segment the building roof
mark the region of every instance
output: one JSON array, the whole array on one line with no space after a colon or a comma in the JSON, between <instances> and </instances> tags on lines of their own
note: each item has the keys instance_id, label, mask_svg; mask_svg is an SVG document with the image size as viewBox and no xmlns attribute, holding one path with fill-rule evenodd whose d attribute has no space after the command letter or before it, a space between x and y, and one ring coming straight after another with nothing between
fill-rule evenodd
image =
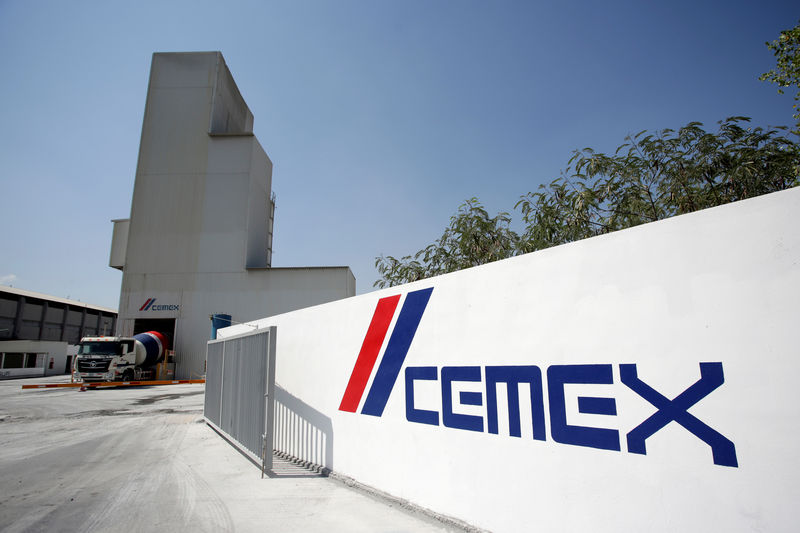
<instances>
[{"instance_id":1,"label":"building roof","mask_svg":"<svg viewBox=\"0 0 800 533\"><path fill-rule=\"evenodd\" d=\"M0 285L0 293L8 293L26 297L27 298L35 298L51 302L55 302L69 305L70 307L85 308L105 312L103 313L117 314L118 310L105 307L93 305L78 301L25 290L7 286Z\"/></svg>"}]
</instances>

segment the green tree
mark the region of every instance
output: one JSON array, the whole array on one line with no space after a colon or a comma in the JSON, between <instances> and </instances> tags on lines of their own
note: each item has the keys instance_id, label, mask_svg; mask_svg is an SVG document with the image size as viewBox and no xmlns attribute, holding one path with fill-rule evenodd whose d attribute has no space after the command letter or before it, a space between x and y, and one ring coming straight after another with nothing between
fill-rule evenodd
<instances>
[{"instance_id":1,"label":"green tree","mask_svg":"<svg viewBox=\"0 0 800 533\"><path fill-rule=\"evenodd\" d=\"M521 211L526 229L520 239L520 251L528 252L711 207L784 189L797 185L800 157L797 145L779 133L786 128L745 128L741 124L750 120L745 117L732 117L720 122L718 133L707 132L701 123L694 122L676 131L666 129L651 135L643 131L626 139L613 155L598 153L589 148L575 152L565 173L550 184L522 197L516 207Z\"/></svg>"},{"instance_id":2,"label":"green tree","mask_svg":"<svg viewBox=\"0 0 800 533\"><path fill-rule=\"evenodd\" d=\"M412 256L406 256L399 259L391 256L378 256L375 265L381 277L373 285L380 288L392 286L491 262L508 257L516 253L518 245L518 235L510 229L511 215L502 211L492 218L476 198L471 198L459 207L457 213L450 218L450 223L440 238Z\"/></svg>"},{"instance_id":3,"label":"green tree","mask_svg":"<svg viewBox=\"0 0 800 533\"><path fill-rule=\"evenodd\" d=\"M588 148L575 152L563 174L551 183L521 197L515 207L521 211L524 231L520 236L510 229L511 215L503 212L491 218L477 199L472 198L460 207L439 239L413 255L399 258L383 255L375 259L380 278L374 285L384 287L405 283L565 243L795 186L800 183L800 147L781 134L786 128L747 128L748 117L732 117L720 122L717 133L707 132L701 123L693 122L676 131L667 129L650 134L644 131L628 137L612 156Z\"/></svg>"},{"instance_id":4,"label":"green tree","mask_svg":"<svg viewBox=\"0 0 800 533\"><path fill-rule=\"evenodd\" d=\"M776 68L761 75L758 80L776 83L780 94L784 93L783 88L794 87L797 91L794 97L795 103L793 107L795 111L793 116L797 121L794 133L800 135L800 22L794 28L782 31L778 39L765 43L774 53L777 63Z\"/></svg>"},{"instance_id":5,"label":"green tree","mask_svg":"<svg viewBox=\"0 0 800 533\"><path fill-rule=\"evenodd\" d=\"M676 131L668 129L649 134L645 131L626 138L613 155L597 153L589 147L575 152L563 174L551 183L521 197L515 207L521 211L524 231L520 236L510 229L511 216L504 211L491 218L475 197L461 205L440 239L413 255L400 258L380 255L375 262L380 278L373 285L385 287L413 281L557 245L800 185L800 147L781 134L788 128L747 128L748 117L732 117L720 122L718 133L707 132L699 122L692 122ZM800 135L800 23L767 45L775 53L778 67L760 76L760 80L776 83L780 94L787 87L795 87L795 134Z\"/></svg>"}]
</instances>

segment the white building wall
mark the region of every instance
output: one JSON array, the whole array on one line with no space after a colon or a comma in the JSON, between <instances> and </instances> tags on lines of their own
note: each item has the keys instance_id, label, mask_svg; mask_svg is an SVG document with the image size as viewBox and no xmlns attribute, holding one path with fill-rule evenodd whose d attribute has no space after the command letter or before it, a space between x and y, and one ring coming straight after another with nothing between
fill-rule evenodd
<instances>
[{"instance_id":1,"label":"white building wall","mask_svg":"<svg viewBox=\"0 0 800 533\"><path fill-rule=\"evenodd\" d=\"M119 219L112 220L113 226L112 239L112 243L109 260L109 266L113 268L122 269L125 264L125 255L127 247L127 240L129 232L130 219Z\"/></svg>"},{"instance_id":2,"label":"white building wall","mask_svg":"<svg viewBox=\"0 0 800 533\"><path fill-rule=\"evenodd\" d=\"M321 301L333 301L352 296L355 291L355 280L349 268L285 268L253 270L247 272L223 274L197 274L188 278L182 275L150 275L131 278L142 284L128 286L122 297L120 305L120 335L132 335L136 318L176 318L176 326L174 351L180 359L181 378L197 378L205 373L205 347L211 333L210 315L219 313L231 315L233 323L252 321L258 317L316 305ZM155 298L159 304L179 306L174 310L139 310L149 298Z\"/></svg>"},{"instance_id":3,"label":"white building wall","mask_svg":"<svg viewBox=\"0 0 800 533\"><path fill-rule=\"evenodd\" d=\"M116 224L112 249L111 266L122 267L123 275L120 303L119 334L133 334L136 319L175 319L176 377L196 377L204 373L205 343L210 333L210 313L230 313L234 320L243 321L355 295L354 280L348 267L271 270L268 237L270 227L272 163L252 132L253 118L219 52L200 53L158 53L153 56L128 233L120 236L123 226ZM154 297L156 305L144 305Z\"/></svg>"},{"instance_id":4,"label":"white building wall","mask_svg":"<svg viewBox=\"0 0 800 533\"><path fill-rule=\"evenodd\" d=\"M254 327L277 326L275 447L418 505L493 531L795 531L794 503L800 498L800 464L796 457L800 410L795 380L800 371L797 343L800 291L800 232L797 228L800 187L450 274L221 330L220 337L242 333ZM338 409L380 298L401 296L356 413ZM489 432L488 367L534 366L541 371L542 403L533 409L528 384L520 386L521 436L511 436L507 386L497 385L498 433ZM375 376L397 331L413 338L381 417L364 414L365 400L377 387ZM645 439L646 454L638 453L628 437L655 413L669 410L672 400L681 405L674 413L690 430L667 416L664 426ZM397 324L410 292L433 289L415 334ZM608 373L607 383L557 385L558 373L588 367ZM452 402L452 411L482 426L474 432L445 424L445 398ZM456 380L443 388L445 367L475 367L479 381ZM655 394L641 393L621 381L629 363ZM407 393L407 368L431 367L436 379L413 379L413 395ZM437 414L438 426L409 421L408 401L412 407ZM733 444L733 455L717 444L718 458L699 434L709 438L709 429ZM587 414L585 398L601 398L607 414ZM541 439L533 439L534 412L542 416ZM598 447L598 434L609 437L619 450ZM563 431L583 432L586 442L578 446ZM708 386L716 368L722 371L724 383ZM607 410L612 399L616 415Z\"/></svg>"},{"instance_id":5,"label":"white building wall","mask_svg":"<svg viewBox=\"0 0 800 533\"><path fill-rule=\"evenodd\" d=\"M38 354L38 365L34 368L0 368L0 379L45 376L65 373L67 358L68 346L67 342L24 340L16 340L14 341L0 341L0 356L10 353Z\"/></svg>"}]
</instances>

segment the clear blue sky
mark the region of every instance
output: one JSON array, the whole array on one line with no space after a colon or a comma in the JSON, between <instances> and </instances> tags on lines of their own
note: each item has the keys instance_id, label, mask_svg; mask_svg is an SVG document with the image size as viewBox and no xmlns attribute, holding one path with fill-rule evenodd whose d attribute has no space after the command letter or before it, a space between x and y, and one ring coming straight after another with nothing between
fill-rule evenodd
<instances>
[{"instance_id":1,"label":"clear blue sky","mask_svg":"<svg viewBox=\"0 0 800 533\"><path fill-rule=\"evenodd\" d=\"M4 123L0 131L0 283L116 308L122 273L107 267L113 219L129 215L151 54L156 51L221 51L255 117L255 133L274 163L273 188L278 195L273 266L349 265L355 274L359 294L373 289L375 256L410 254L437 238L460 203L475 195L492 211L512 209L519 196L558 176L576 147L613 151L628 133L681 126L694 119L710 126L730 115L747 115L758 125L791 125L792 99L756 78L775 64L764 43L797 23L800 13L798 1L573 2L418 0L199 2L0 0L0 99Z\"/></svg>"}]
</instances>

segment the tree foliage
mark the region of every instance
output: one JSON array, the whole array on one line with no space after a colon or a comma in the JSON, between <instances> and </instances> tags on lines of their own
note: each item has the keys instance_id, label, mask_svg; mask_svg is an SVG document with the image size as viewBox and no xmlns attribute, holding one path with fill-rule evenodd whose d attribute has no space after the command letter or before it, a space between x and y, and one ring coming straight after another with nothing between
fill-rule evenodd
<instances>
[{"instance_id":1,"label":"tree foliage","mask_svg":"<svg viewBox=\"0 0 800 533\"><path fill-rule=\"evenodd\" d=\"M747 128L748 117L732 117L720 122L717 133L706 132L701 123L692 122L676 131L668 129L649 134L645 131L627 137L612 156L587 148L575 152L563 174L551 183L521 197L515 207L521 212L524 231L519 235L511 230L511 215L503 211L492 218L476 198L472 198L460 207L439 239L413 255L400 258L380 255L375 264L381 277L374 286L385 287L413 281L565 243L795 186L800 183L800 147L781 134L786 128Z\"/></svg>"},{"instance_id":2,"label":"tree foliage","mask_svg":"<svg viewBox=\"0 0 800 533\"><path fill-rule=\"evenodd\" d=\"M522 215L523 232L518 234L511 230L511 214L502 211L492 218L475 197L462 204L439 239L413 255L400 258L380 255L375 264L381 278L373 285L385 287L413 281L553 246L800 185L800 147L782 134L787 128L747 128L748 117L732 117L720 122L717 133L707 132L700 122L692 122L676 131L667 129L652 133L642 132L627 137L612 156L588 148L576 151L559 178L521 197L515 207ZM784 88L795 87L795 134L800 135L800 23L792 29L782 31L778 39L767 44L777 59L776 68L760 76L760 80L776 83L781 94Z\"/></svg>"},{"instance_id":3,"label":"tree foliage","mask_svg":"<svg viewBox=\"0 0 800 533\"><path fill-rule=\"evenodd\" d=\"M800 135L800 22L794 28L782 31L778 39L765 43L774 53L777 63L776 68L761 75L758 79L778 84L778 93L783 94L783 88L794 87L797 91L794 97L795 102L794 106L795 112L793 116L797 121L794 133Z\"/></svg>"},{"instance_id":4,"label":"tree foliage","mask_svg":"<svg viewBox=\"0 0 800 533\"><path fill-rule=\"evenodd\" d=\"M514 255L518 245L518 235L510 229L511 217L509 213L501 212L491 218L482 204L475 198L471 198L459 207L457 213L450 218L449 224L440 238L412 256L406 256L399 259L391 256L381 256L376 259L375 265L382 278L373 284L378 287L392 286L491 262Z\"/></svg>"},{"instance_id":5,"label":"tree foliage","mask_svg":"<svg viewBox=\"0 0 800 533\"><path fill-rule=\"evenodd\" d=\"M717 134L705 131L701 123L693 122L675 131L668 129L652 134L642 132L626 138L613 155L598 153L589 148L575 152L565 173L550 184L522 197L518 203L527 230L520 238L521 251L528 252L711 207L784 189L797 185L800 156L797 145L780 134L781 129L745 128L741 124L750 120L745 117L733 117L720 122Z\"/></svg>"}]
</instances>

